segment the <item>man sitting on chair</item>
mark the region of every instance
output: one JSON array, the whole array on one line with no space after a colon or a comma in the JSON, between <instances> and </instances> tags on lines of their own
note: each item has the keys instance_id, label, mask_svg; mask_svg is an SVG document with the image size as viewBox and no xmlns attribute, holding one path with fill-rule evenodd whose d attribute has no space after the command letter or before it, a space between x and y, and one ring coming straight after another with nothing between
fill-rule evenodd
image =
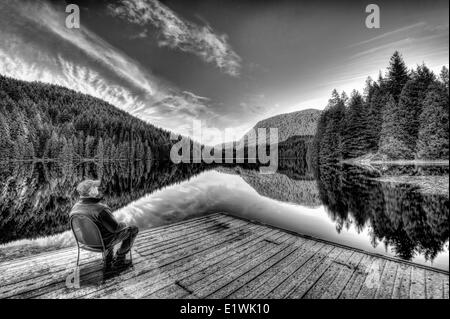
<instances>
[{"instance_id":1,"label":"man sitting on chair","mask_svg":"<svg viewBox=\"0 0 450 319\"><path fill-rule=\"evenodd\" d=\"M106 257L106 268L110 269L114 266L126 266L130 264L130 261L126 261L125 256L130 250L139 231L136 226L127 226L126 224L117 222L108 206L102 203L102 193L100 187L101 182L97 180L86 180L77 185L77 190L80 196L80 200L75 204L70 213L70 217L74 214L79 214L88 216L93 220L99 229L106 247L111 242L117 243L122 242L121 246L116 253L116 258L113 258L113 249L109 250Z\"/></svg>"}]
</instances>

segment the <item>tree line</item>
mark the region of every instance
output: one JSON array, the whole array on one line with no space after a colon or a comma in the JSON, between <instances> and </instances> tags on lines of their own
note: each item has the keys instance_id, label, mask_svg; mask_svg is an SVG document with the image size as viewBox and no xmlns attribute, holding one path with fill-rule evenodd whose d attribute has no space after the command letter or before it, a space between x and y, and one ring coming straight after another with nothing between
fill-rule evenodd
<instances>
[{"instance_id":1,"label":"tree line","mask_svg":"<svg viewBox=\"0 0 450 319\"><path fill-rule=\"evenodd\" d=\"M319 119L317 131L314 142L314 154L319 164L339 161L345 159L356 158L370 154L372 159L391 160L416 159L433 160L449 158L449 72L445 66L437 77L424 63L413 70L408 69L400 53L396 51L392 56L385 77L380 74L377 82L368 77L363 94L354 89L349 98L344 91L340 94L334 90L327 106Z\"/></svg>"},{"instance_id":2,"label":"tree line","mask_svg":"<svg viewBox=\"0 0 450 319\"><path fill-rule=\"evenodd\" d=\"M35 82L25 82L6 77L0 75L0 160L27 160L46 159L70 161L80 159L93 159L101 161L109 159L126 160L160 160L168 158L171 146L170 133L136 118L102 100L58 86Z\"/></svg>"}]
</instances>

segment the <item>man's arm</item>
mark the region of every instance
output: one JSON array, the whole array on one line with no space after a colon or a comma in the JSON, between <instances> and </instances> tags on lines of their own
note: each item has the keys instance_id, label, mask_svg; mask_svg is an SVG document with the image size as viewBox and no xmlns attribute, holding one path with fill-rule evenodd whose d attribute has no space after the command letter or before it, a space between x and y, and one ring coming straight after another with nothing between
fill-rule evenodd
<instances>
[{"instance_id":1,"label":"man's arm","mask_svg":"<svg viewBox=\"0 0 450 319\"><path fill-rule=\"evenodd\" d=\"M122 224L117 222L112 213L110 209L105 205L105 206L101 213L100 212L100 217L102 225L111 233L115 233L119 231L123 228Z\"/></svg>"}]
</instances>

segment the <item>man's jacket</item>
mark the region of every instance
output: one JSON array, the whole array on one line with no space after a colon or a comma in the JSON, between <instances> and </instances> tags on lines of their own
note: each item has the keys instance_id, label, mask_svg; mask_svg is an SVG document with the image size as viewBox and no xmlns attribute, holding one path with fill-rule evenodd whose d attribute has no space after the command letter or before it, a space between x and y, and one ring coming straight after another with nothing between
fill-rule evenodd
<instances>
[{"instance_id":1,"label":"man's jacket","mask_svg":"<svg viewBox=\"0 0 450 319\"><path fill-rule=\"evenodd\" d=\"M118 232L123 226L117 222L108 206L102 203L101 204L101 199L91 198L83 198L78 201L74 206L71 211L69 217L75 214L80 214L91 217L99 229L102 237L105 243L109 243L114 237L116 232Z\"/></svg>"}]
</instances>

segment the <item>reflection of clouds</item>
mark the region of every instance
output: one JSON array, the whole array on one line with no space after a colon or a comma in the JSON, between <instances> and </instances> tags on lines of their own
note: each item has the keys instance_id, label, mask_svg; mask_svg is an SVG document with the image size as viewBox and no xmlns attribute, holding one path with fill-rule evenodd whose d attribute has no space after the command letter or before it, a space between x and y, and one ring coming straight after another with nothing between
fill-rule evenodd
<instances>
[{"instance_id":1,"label":"reflection of clouds","mask_svg":"<svg viewBox=\"0 0 450 319\"><path fill-rule=\"evenodd\" d=\"M50 250L55 250L75 246L76 244L75 240L71 231L67 231L56 235L34 239L24 239L12 242L2 245L0 245L0 249L5 256L9 257L14 256L21 257L24 255L38 253Z\"/></svg>"},{"instance_id":2,"label":"reflection of clouds","mask_svg":"<svg viewBox=\"0 0 450 319\"><path fill-rule=\"evenodd\" d=\"M172 221L184 219L190 216L198 216L218 211L224 201L232 202L232 197L241 191L253 191L240 177L222 174L215 171L209 171L181 184L175 185L146 196L115 212L115 216L121 221L136 225L141 228L153 227L170 223Z\"/></svg>"}]
</instances>

